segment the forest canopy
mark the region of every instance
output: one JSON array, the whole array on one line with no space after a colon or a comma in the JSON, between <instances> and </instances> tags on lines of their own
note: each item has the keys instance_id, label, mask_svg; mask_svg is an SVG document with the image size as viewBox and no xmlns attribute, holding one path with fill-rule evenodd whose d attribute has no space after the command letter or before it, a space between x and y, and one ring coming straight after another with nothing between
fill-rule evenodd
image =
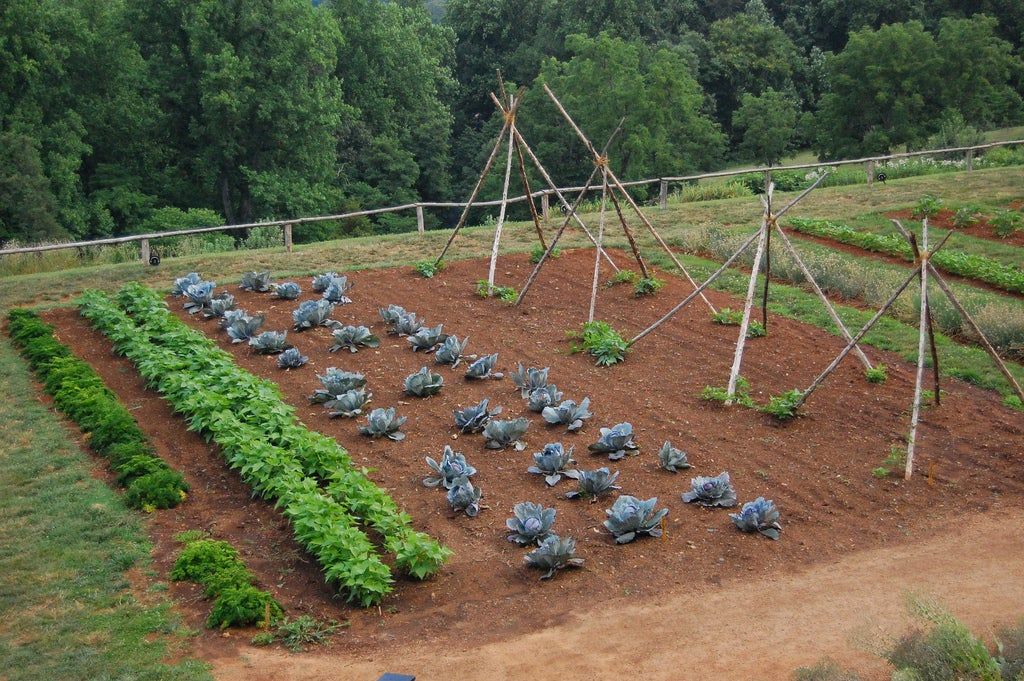
<instances>
[{"instance_id":1,"label":"forest canopy","mask_svg":"<svg viewBox=\"0 0 1024 681\"><path fill-rule=\"evenodd\" d=\"M923 147L931 140L971 139L981 130L1020 123L1024 117L1024 2L942 0L617 0L394 0L106 0L6 0L0 7L0 243L100 237L223 221L229 223L327 213L408 202L458 199L474 182L501 123L487 94L497 88L496 72L527 91L518 124L558 183L580 183L589 172L585 151L556 116L541 86L549 83L599 147L625 116L610 152L622 180L711 169L735 162L775 163L795 148L810 148L826 159ZM371 224L341 225L316 237L338 236L352 230L395 231L411 227L406 218L390 217ZM450 218L441 213L430 217L432 225Z\"/></svg>"}]
</instances>

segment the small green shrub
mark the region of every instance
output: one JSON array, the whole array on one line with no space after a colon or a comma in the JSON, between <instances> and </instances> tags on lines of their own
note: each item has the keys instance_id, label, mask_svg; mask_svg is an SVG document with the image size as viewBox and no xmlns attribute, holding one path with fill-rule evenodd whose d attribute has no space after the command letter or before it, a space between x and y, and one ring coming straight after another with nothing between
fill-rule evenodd
<instances>
[{"instance_id":1,"label":"small green shrub","mask_svg":"<svg viewBox=\"0 0 1024 681\"><path fill-rule=\"evenodd\" d=\"M530 261L535 264L539 263L541 259L546 251L546 249L539 244L536 244L531 251ZM562 253L562 249L555 247L547 258L552 259L556 259L560 257Z\"/></svg>"},{"instance_id":2,"label":"small green shrub","mask_svg":"<svg viewBox=\"0 0 1024 681\"><path fill-rule=\"evenodd\" d=\"M641 297L654 294L665 285L665 281L655 278L640 278L634 285L634 297Z\"/></svg>"},{"instance_id":3,"label":"small green shrub","mask_svg":"<svg viewBox=\"0 0 1024 681\"><path fill-rule=\"evenodd\" d=\"M748 329L746 335L748 339L753 338L763 337L767 335L766 327L759 321L755 320L751 320L748 324Z\"/></svg>"},{"instance_id":4,"label":"small green shrub","mask_svg":"<svg viewBox=\"0 0 1024 681\"><path fill-rule=\"evenodd\" d=\"M756 405L749 393L750 387L749 381L742 376L738 376L736 384L735 393L732 399L735 403L748 408L755 408ZM725 404L730 400L727 387L706 386L701 393L701 398L707 401L713 401Z\"/></svg>"},{"instance_id":5,"label":"small green shrub","mask_svg":"<svg viewBox=\"0 0 1024 681\"><path fill-rule=\"evenodd\" d=\"M270 594L251 586L227 588L215 600L207 620L207 627L214 628L242 627L254 625L269 626L284 615L282 608Z\"/></svg>"},{"instance_id":6,"label":"small green shrub","mask_svg":"<svg viewBox=\"0 0 1024 681\"><path fill-rule=\"evenodd\" d=\"M948 681L958 679L969 679L973 681L1000 681L1002 677L996 662L983 643L978 639L962 624L951 618L947 621L936 623L929 629L915 631L903 636L884 656L898 672L911 673L913 681Z\"/></svg>"},{"instance_id":7,"label":"small green shrub","mask_svg":"<svg viewBox=\"0 0 1024 681\"><path fill-rule=\"evenodd\" d=\"M919 219L934 217L942 208L943 204L942 200L927 193L919 199L915 204L913 210L913 216Z\"/></svg>"},{"instance_id":8,"label":"small green shrub","mask_svg":"<svg viewBox=\"0 0 1024 681\"><path fill-rule=\"evenodd\" d=\"M276 624L275 630L258 633L252 640L253 645L270 645L278 641L292 652L303 652L308 645L319 645L326 644L332 635L349 623L329 622L318 620L308 615L304 615L293 619L285 618Z\"/></svg>"},{"instance_id":9,"label":"small green shrub","mask_svg":"<svg viewBox=\"0 0 1024 681\"><path fill-rule=\"evenodd\" d=\"M872 474L875 478L882 479L886 478L891 472L889 469L883 466L872 469Z\"/></svg>"},{"instance_id":10,"label":"small green shrub","mask_svg":"<svg viewBox=\"0 0 1024 681\"><path fill-rule=\"evenodd\" d=\"M608 287L614 286L620 284L636 284L640 279L640 275L635 271L628 269L620 269L604 284Z\"/></svg>"},{"instance_id":11,"label":"small green shrub","mask_svg":"<svg viewBox=\"0 0 1024 681\"><path fill-rule=\"evenodd\" d=\"M192 581L202 584L216 572L227 569L234 565L241 563L238 552L227 542L210 539L198 539L187 544L176 560L170 573L170 579L177 581Z\"/></svg>"},{"instance_id":12,"label":"small green shrub","mask_svg":"<svg viewBox=\"0 0 1024 681\"><path fill-rule=\"evenodd\" d=\"M743 311L736 310L726 307L718 310L711 315L712 322L716 324L731 326L740 326L742 322ZM767 336L767 332L764 326L761 322L754 320L749 321L746 335L747 339Z\"/></svg>"},{"instance_id":13,"label":"small green shrub","mask_svg":"<svg viewBox=\"0 0 1024 681\"><path fill-rule=\"evenodd\" d=\"M860 677L855 673L849 670L844 669L834 662L830 660L825 660L811 667L806 667L798 668L794 673L794 681L860 681Z\"/></svg>"},{"instance_id":14,"label":"small green shrub","mask_svg":"<svg viewBox=\"0 0 1024 681\"><path fill-rule=\"evenodd\" d=\"M960 228L967 228L979 223L981 216L981 210L976 206L970 205L960 207L956 210L952 219L953 226Z\"/></svg>"},{"instance_id":15,"label":"small green shrub","mask_svg":"<svg viewBox=\"0 0 1024 681\"><path fill-rule=\"evenodd\" d=\"M125 502L129 507L151 511L157 509L173 508L186 499L189 487L180 472L170 470L165 466L136 478L127 486L125 494Z\"/></svg>"},{"instance_id":16,"label":"small green shrub","mask_svg":"<svg viewBox=\"0 0 1024 681\"><path fill-rule=\"evenodd\" d=\"M209 599L229 589L251 586L255 580L254 574L240 561L234 563L216 571L207 576L202 584L204 588L204 595Z\"/></svg>"},{"instance_id":17,"label":"small green shrub","mask_svg":"<svg viewBox=\"0 0 1024 681\"><path fill-rule=\"evenodd\" d=\"M417 273L425 278L431 278L444 269L445 265L444 261L436 263L432 260L426 260L415 263L414 268Z\"/></svg>"},{"instance_id":18,"label":"small green shrub","mask_svg":"<svg viewBox=\"0 0 1024 681\"><path fill-rule=\"evenodd\" d=\"M884 383L887 379L887 367L883 364L878 364L865 370L865 376L867 381L871 383L878 384Z\"/></svg>"},{"instance_id":19,"label":"small green shrub","mask_svg":"<svg viewBox=\"0 0 1024 681\"><path fill-rule=\"evenodd\" d=\"M600 366L609 366L623 361L630 346L612 326L605 321L596 320L582 324L581 331L567 334L570 339L579 340L571 348L572 352L586 351L596 359L596 364Z\"/></svg>"},{"instance_id":20,"label":"small green shrub","mask_svg":"<svg viewBox=\"0 0 1024 681\"><path fill-rule=\"evenodd\" d=\"M1016 211L1005 209L999 209L989 221L995 231L996 235L1002 238L1007 238L1011 236L1016 232L1024 228L1024 215Z\"/></svg>"},{"instance_id":21,"label":"small green shrub","mask_svg":"<svg viewBox=\"0 0 1024 681\"><path fill-rule=\"evenodd\" d=\"M143 452L121 461L115 468L117 472L117 480L120 485L126 486L136 479L156 472L169 469L166 463L148 452ZM116 444L119 453L133 447L137 447L139 443Z\"/></svg>"},{"instance_id":22,"label":"small green shrub","mask_svg":"<svg viewBox=\"0 0 1024 681\"><path fill-rule=\"evenodd\" d=\"M478 280L476 290L477 295L483 298L494 297L506 302L515 302L518 296L516 289L513 287L495 285L492 289L486 280Z\"/></svg>"},{"instance_id":23,"label":"small green shrub","mask_svg":"<svg viewBox=\"0 0 1024 681\"><path fill-rule=\"evenodd\" d=\"M762 412L770 415L779 420L785 421L794 418L797 414L797 408L803 395L802 391L798 389L793 389L776 396L771 396L768 403L760 408Z\"/></svg>"}]
</instances>

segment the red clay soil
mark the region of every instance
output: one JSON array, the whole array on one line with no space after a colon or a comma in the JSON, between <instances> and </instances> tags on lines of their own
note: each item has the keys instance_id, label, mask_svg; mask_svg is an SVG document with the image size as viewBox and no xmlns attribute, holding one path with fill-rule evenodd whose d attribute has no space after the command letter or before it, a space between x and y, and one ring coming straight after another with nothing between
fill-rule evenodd
<instances>
[{"instance_id":1,"label":"red clay soil","mask_svg":"<svg viewBox=\"0 0 1024 681\"><path fill-rule=\"evenodd\" d=\"M1007 237L1001 237L997 235L994 228L984 216L975 224L968 227L958 227L952 222L956 212L948 209L942 209L934 216L929 219L929 225L979 238L1010 244L1016 246L1024 247L1024 230L1019 230ZM886 213L886 217L903 220L918 220L913 215L912 208ZM1014 201L1008 207L1013 210L1020 210L1024 205L1024 201Z\"/></svg>"},{"instance_id":2,"label":"red clay soil","mask_svg":"<svg viewBox=\"0 0 1024 681\"><path fill-rule=\"evenodd\" d=\"M109 354L109 345L70 312L49 315L65 342L89 360L140 418L164 458L187 474L194 491L182 507L153 516L157 564L162 571L171 561L173 531L204 527L239 546L249 564L291 615L306 612L352 622L332 647L368 659L404 645L469 648L564 622L597 607L658 601L667 594L794 571L860 550L922 539L975 511L1000 510L1017 505L1024 494L1024 422L992 393L949 380L942 406L924 411L915 476L910 482L870 475L906 433L914 369L899 357L869 349L869 356L890 366L886 384L870 385L852 356L807 403L804 416L784 426L753 410L716 406L698 398L703 387L727 382L737 328L713 325L699 300L633 348L625 364L598 369L586 355L569 353L565 333L585 320L593 256L571 251L547 266L521 308L474 295L475 282L487 271L484 261L456 261L435 279L423 280L409 268L352 272L354 303L335 309L334 320L370 326L384 341L379 349L329 354L330 331L323 328L287 336L311 361L298 371L278 371L274 357L255 356L217 331L217 325L184 314L179 300L169 299L172 310L219 341L248 370L276 381L309 427L335 437L412 516L417 526L450 546L456 554L437 577L422 583L401 578L382 608L360 611L331 598L310 558L295 547L283 518L262 501L251 501L236 475L153 394L146 391L128 363ZM471 353L499 353L499 370L510 371L516 363L551 367L550 378L571 399L591 398L594 416L577 435L549 426L528 410L509 380L468 382L460 369L436 368L446 379L441 395L423 400L402 395L402 379L424 365L434 367L432 356L412 352L404 339L385 335L376 309L397 303L461 337L469 335ZM564 500L570 482L548 489L540 477L526 473L534 452L553 440L575 447L579 467L621 470L622 493L658 500L670 509L664 538L617 547L601 525L613 497L594 504ZM749 342L743 369L759 402L790 388L806 386L843 346L838 338L794 321L772 317L768 337ZM332 366L365 373L377 406L394 406L409 419L404 442L370 440L357 434L359 420L332 419L305 399L319 384L314 375ZM586 566L543 582L522 564L525 551L506 541L504 523L515 503L526 499L557 507L556 532L575 537ZM785 527L780 542L736 532L724 509L708 510L682 503L691 475L713 475L729 470L741 502L763 495L776 501ZM464 453L479 471L474 480L483 490L486 507L476 519L451 514L441 491L423 487L424 455L439 456L445 443ZM451 411L486 397L505 408L504 417L527 416L531 423L525 452L485 450L480 435L454 436ZM665 275L667 284L655 297L637 299L623 286L601 290L597 314L629 337L683 298L690 289L683 279ZM600 426L631 421L641 453L616 463L586 453ZM267 314L266 330L290 329L294 303L242 291L228 286L245 310ZM688 452L693 470L673 475L657 467L657 450L665 439ZM499 283L519 286L532 266L525 256L509 256L500 261ZM206 633L199 643L203 657L223 659L238 654L233 640ZM188 587L174 587L173 596L192 595L183 610L195 626L207 608ZM741 305L735 297L710 293L717 307Z\"/></svg>"}]
</instances>

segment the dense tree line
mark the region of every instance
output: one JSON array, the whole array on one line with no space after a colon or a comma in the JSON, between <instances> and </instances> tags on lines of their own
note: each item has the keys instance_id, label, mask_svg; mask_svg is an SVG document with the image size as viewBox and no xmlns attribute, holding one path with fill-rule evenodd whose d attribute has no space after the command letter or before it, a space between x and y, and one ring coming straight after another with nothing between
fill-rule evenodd
<instances>
[{"instance_id":1,"label":"dense tree line","mask_svg":"<svg viewBox=\"0 0 1024 681\"><path fill-rule=\"evenodd\" d=\"M796 147L810 147L829 159L956 139L973 131L1022 121L1024 3L1014 0L488 0L321 0L6 0L0 7L0 241L105 236L226 220L232 223L424 200L451 199L465 192L475 179L501 123L487 94L496 88L496 71L527 90L519 125L558 182L581 182L589 173L589 159L542 92L542 82L556 90L599 147L626 116L610 152L623 179L711 169L729 161L776 162ZM308 239L353 229L406 229L407 218L391 218L307 234Z\"/></svg>"}]
</instances>

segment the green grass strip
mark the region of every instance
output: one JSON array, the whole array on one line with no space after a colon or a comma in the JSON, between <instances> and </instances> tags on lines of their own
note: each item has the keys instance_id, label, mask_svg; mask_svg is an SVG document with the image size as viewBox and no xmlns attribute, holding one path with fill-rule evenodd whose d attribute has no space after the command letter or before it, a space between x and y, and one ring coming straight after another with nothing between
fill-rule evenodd
<instances>
[{"instance_id":1,"label":"green grass strip","mask_svg":"<svg viewBox=\"0 0 1024 681\"><path fill-rule=\"evenodd\" d=\"M126 509L122 497L90 473L95 461L69 440L67 428L39 398L27 367L7 341L0 339L0 383L5 389L0 411L0 613L0 654L4 678L10 681L77 681L81 679L159 679L169 681L212 680L205 664L181 656L192 635L181 625L168 602L156 593L160 583L152 584L152 600L143 603L136 596L127 574L132 570L151 577L150 546L138 514Z\"/></svg>"},{"instance_id":2,"label":"green grass strip","mask_svg":"<svg viewBox=\"0 0 1024 681\"><path fill-rule=\"evenodd\" d=\"M952 249L944 249L931 256L932 263L939 269L948 273L981 281L1004 290L1016 293L1024 293L1024 269L1000 263L987 257ZM911 247L902 236L893 234L884 235L861 231L825 220L791 218L788 223L791 228L799 232L899 258L912 263L913 255Z\"/></svg>"}]
</instances>

